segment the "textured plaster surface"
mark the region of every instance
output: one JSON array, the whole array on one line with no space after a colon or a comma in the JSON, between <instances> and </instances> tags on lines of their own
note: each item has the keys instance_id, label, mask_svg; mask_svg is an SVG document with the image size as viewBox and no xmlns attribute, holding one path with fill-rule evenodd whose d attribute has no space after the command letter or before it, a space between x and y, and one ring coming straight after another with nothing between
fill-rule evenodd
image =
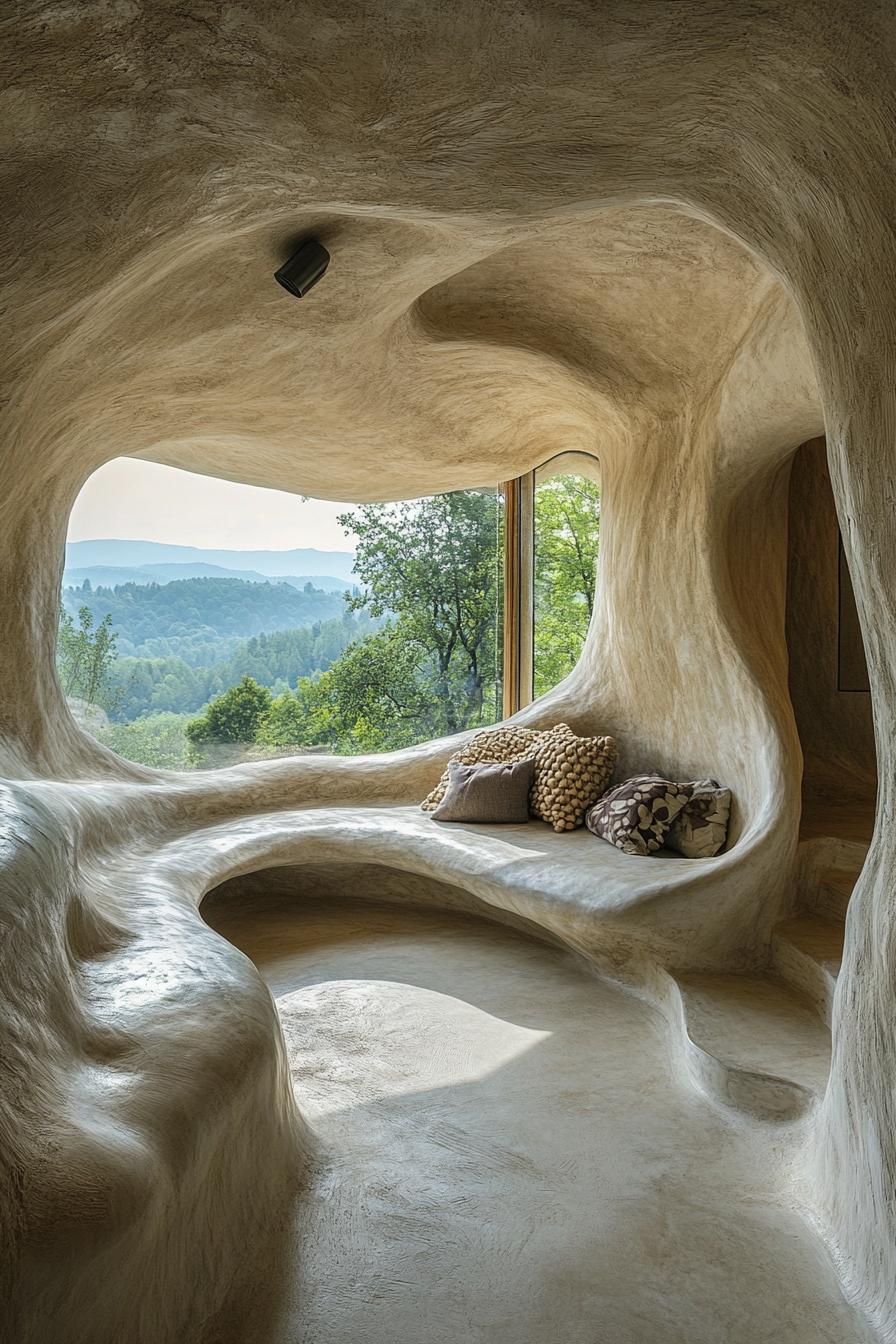
<instances>
[{"instance_id":1,"label":"textured plaster surface","mask_svg":"<svg viewBox=\"0 0 896 1344\"><path fill-rule=\"evenodd\" d=\"M19 4L4 52L2 199L5 298L0 431L0 767L5 775L2 886L2 1308L26 1340L161 1341L238 1336L247 1245L273 1265L279 1206L312 1164L313 1138L289 1087L279 1022L254 968L201 924L195 908L209 885L274 862L349 861L356 835L361 860L470 889L476 899L534 921L682 1018L665 968L705 972L761 966L795 886L802 758L786 681L785 604L789 457L824 431L836 506L865 636L878 759L878 826L851 904L833 1019L833 1065L827 1097L803 1130L817 1212L853 1300L896 1334L896 1175L893 947L896 562L896 247L893 233L896 28L891 7L866 0L503 3L184 6ZM438 779L450 742L368 760L295 759L185 778L156 775L106 754L69 717L52 669L66 518L83 480L122 452L245 481L342 499L381 499L494 482L573 447L599 454L604 487L602 565L593 626L578 669L523 719L615 734L628 768L723 776L737 797L731 852L704 869L672 860L621 865L572 836L569 861L496 836L455 846L386 806L413 803ZM291 301L270 279L296 238L311 231L333 250L331 271L306 302ZM707 1079L706 1062L687 1054L689 1077Z\"/></svg>"},{"instance_id":2,"label":"textured plaster surface","mask_svg":"<svg viewBox=\"0 0 896 1344\"><path fill-rule=\"evenodd\" d=\"M292 1231L297 1279L287 1290L274 1341L311 1340L324 1344L362 1338L372 1344L569 1342L696 1344L781 1339L793 1344L869 1344L873 1336L844 1302L834 1269L804 1214L796 1133L720 1115L686 1085L658 1013L594 977L566 953L470 916L346 901L337 882L321 887L307 871L270 882L264 873L215 892L203 905L203 917L253 959L277 998L297 1097L318 1136L320 1162ZM812 1040L812 1018L807 1014L801 1046Z\"/></svg>"}]
</instances>

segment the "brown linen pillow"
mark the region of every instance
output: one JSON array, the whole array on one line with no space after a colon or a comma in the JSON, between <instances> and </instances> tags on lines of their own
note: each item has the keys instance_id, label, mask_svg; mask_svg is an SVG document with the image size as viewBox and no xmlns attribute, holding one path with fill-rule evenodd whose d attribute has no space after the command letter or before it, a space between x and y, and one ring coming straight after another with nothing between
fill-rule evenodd
<instances>
[{"instance_id":1,"label":"brown linen pillow","mask_svg":"<svg viewBox=\"0 0 896 1344\"><path fill-rule=\"evenodd\" d=\"M690 800L692 785L671 782L658 776L641 776L631 778L606 793L587 811L586 824L591 831L627 854L646 855L661 848L673 823Z\"/></svg>"},{"instance_id":2,"label":"brown linen pillow","mask_svg":"<svg viewBox=\"0 0 896 1344\"><path fill-rule=\"evenodd\" d=\"M511 763L529 757L535 758L535 776L530 795L530 810L558 831L570 830L582 825L587 807L602 795L609 784L617 757L616 742L610 737L579 738L565 723L546 730L535 730L512 725L486 730L476 735L453 755L449 763L475 764L485 762ZM438 806L448 785L447 768L439 783L421 805L423 810L432 811Z\"/></svg>"},{"instance_id":3,"label":"brown linen pillow","mask_svg":"<svg viewBox=\"0 0 896 1344\"><path fill-rule=\"evenodd\" d=\"M514 726L508 726L481 731L451 756L439 782L420 806L423 811L433 811L441 801L448 786L450 764L455 763L467 764L490 763L510 763L533 756L535 745L541 734L537 731Z\"/></svg>"},{"instance_id":4,"label":"brown linen pillow","mask_svg":"<svg viewBox=\"0 0 896 1344\"><path fill-rule=\"evenodd\" d=\"M673 822L665 841L666 845L689 858L715 857L726 844L731 801L730 789L723 788L714 780L702 780L687 786L691 789L691 798Z\"/></svg>"},{"instance_id":5,"label":"brown linen pillow","mask_svg":"<svg viewBox=\"0 0 896 1344\"><path fill-rule=\"evenodd\" d=\"M529 795L535 771L535 761L531 757L512 763L489 763L467 764L451 762L448 768L449 780L444 796L432 814L434 820L450 822L507 823L526 823L529 818Z\"/></svg>"}]
</instances>

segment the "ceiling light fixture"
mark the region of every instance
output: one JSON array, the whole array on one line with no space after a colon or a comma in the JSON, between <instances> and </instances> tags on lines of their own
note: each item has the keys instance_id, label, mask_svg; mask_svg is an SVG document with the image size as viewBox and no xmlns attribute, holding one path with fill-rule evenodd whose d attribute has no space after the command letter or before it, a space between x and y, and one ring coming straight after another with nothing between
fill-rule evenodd
<instances>
[{"instance_id":1,"label":"ceiling light fixture","mask_svg":"<svg viewBox=\"0 0 896 1344\"><path fill-rule=\"evenodd\" d=\"M330 253L315 239L307 239L275 273L274 279L291 294L298 298L304 297L326 272L330 259Z\"/></svg>"}]
</instances>

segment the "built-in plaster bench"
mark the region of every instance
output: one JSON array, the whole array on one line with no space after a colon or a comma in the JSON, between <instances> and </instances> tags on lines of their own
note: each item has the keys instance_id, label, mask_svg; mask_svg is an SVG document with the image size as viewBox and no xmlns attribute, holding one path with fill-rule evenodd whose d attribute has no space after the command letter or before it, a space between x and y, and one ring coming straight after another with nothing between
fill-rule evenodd
<instances>
[{"instance_id":1,"label":"built-in plaster bench","mask_svg":"<svg viewBox=\"0 0 896 1344\"><path fill-rule=\"evenodd\" d=\"M196 901L215 886L226 900L227 880L273 867L297 870L273 885L301 903L303 890L320 891L311 874L325 872L324 890L342 892L354 899L392 897L424 904L444 900L446 886L473 898L473 904L522 918L583 955L601 971L628 982L662 1011L670 1031L670 1047L695 1085L724 1105L774 1121L793 1119L813 1106L826 1081L830 1042L820 1022L808 1020L791 993L760 975L700 976L700 966L718 967L727 954L735 966L747 963L744 952L759 926L756 892L745 886L741 847L711 860L688 860L665 851L645 859L623 854L584 829L559 835L539 821L517 826L439 823L415 806L316 807L252 816L201 831L172 843L158 857L159 870L180 883L189 871ZM766 1068L743 1047L741 1020L746 1015L763 1041L782 1015L798 1021L808 1065L792 1079L772 1050Z\"/></svg>"},{"instance_id":2,"label":"built-in plaster bench","mask_svg":"<svg viewBox=\"0 0 896 1344\"><path fill-rule=\"evenodd\" d=\"M621 953L643 951L662 962L683 966L719 965L730 947L742 955L756 927L756 899L747 902L739 847L714 859L690 860L666 852L643 858L623 854L584 829L558 835L541 822L507 826L439 823L415 806L310 807L253 815L192 831L164 845L152 858L152 870L161 879L188 885L197 904L208 890L239 874L281 866L375 865L459 888L485 905L512 912L536 924L600 962L619 961Z\"/></svg>"},{"instance_id":3,"label":"built-in plaster bench","mask_svg":"<svg viewBox=\"0 0 896 1344\"><path fill-rule=\"evenodd\" d=\"M250 811L262 773L269 798L273 770L245 772L250 798L219 794L214 799L218 821L204 823L199 809L210 804L194 778L184 778L177 790L84 785L97 810L96 835L116 838L114 854L102 845L75 857L52 809L41 803L35 820L46 840L39 855L25 843L20 854L21 880L47 886L47 863L57 877L50 889L69 892L59 912L67 933L56 940L52 974L61 1000L75 982L84 993L71 1087L94 1089L69 1147L59 1150L59 1172L82 1172L92 1188L115 1188L114 1208L151 1217L179 1177L178 1147L167 1142L189 1114L206 1134L226 1131L241 1151L250 1186L233 1198L273 1204L278 1191L265 1183L269 1155L278 1152L277 1181L310 1142L294 1104L275 1004L252 962L204 922L198 912L205 895L234 878L279 867L300 909L304 874L323 871L353 898L379 898L377 875L398 876L399 898L430 903L451 889L481 911L503 911L534 924L584 956L601 972L626 981L663 1011L671 1048L697 1086L724 1102L777 1118L798 1112L807 1090L757 1073L696 1042L689 1033L685 1001L672 974L739 966L760 948L776 912L766 909L788 879L777 849L760 830L742 835L734 849L712 860L627 856L584 830L558 835L540 821L518 826L439 824L416 806L347 804ZM152 801L159 810L154 831L143 823L126 849L120 843L122 824L136 815L136 801ZM232 1163L207 1178L226 1182ZM123 1069L130 1080L127 1090L113 1085ZM236 817L222 818L221 807L240 808Z\"/></svg>"}]
</instances>

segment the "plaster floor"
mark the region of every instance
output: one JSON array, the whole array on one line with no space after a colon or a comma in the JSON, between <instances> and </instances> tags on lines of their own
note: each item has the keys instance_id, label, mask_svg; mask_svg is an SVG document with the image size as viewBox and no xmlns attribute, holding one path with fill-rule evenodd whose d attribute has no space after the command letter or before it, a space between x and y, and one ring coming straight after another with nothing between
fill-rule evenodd
<instances>
[{"instance_id":1,"label":"plaster floor","mask_svg":"<svg viewBox=\"0 0 896 1344\"><path fill-rule=\"evenodd\" d=\"M787 1344L863 1344L875 1337L844 1300L825 1247L799 1209L798 1132L721 1113L678 1078L661 1018L641 1001L593 977L564 951L471 915L264 892L213 893L202 908L208 922L255 961L279 1005L297 1098L318 1139L316 1162L291 1230L282 1302L273 1328L259 1309L256 1339L276 1344Z\"/></svg>"}]
</instances>

